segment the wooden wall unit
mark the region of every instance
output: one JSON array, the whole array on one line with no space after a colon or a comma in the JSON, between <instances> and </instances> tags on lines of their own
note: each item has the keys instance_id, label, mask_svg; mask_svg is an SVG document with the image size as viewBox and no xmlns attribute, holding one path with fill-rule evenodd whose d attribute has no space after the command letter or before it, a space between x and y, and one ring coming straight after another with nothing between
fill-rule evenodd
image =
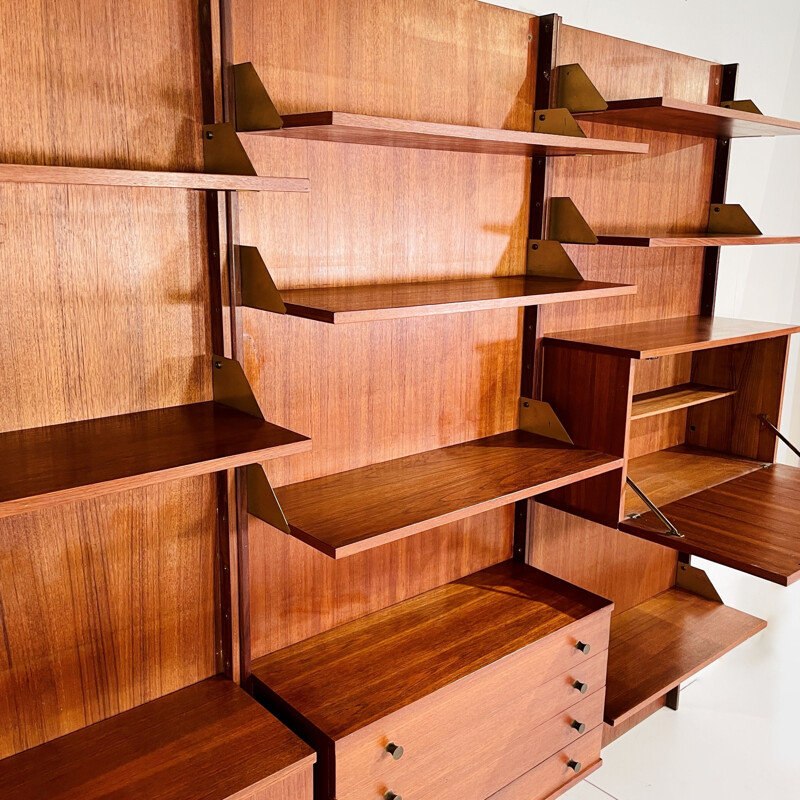
<instances>
[{"instance_id":1,"label":"wooden wall unit","mask_svg":"<svg viewBox=\"0 0 800 800\"><path fill-rule=\"evenodd\" d=\"M0 398L0 781L13 798L70 800L154 794L167 800L393 800L449 797L554 799L601 765L600 748L677 698L680 682L765 627L763 621L726 606L690 556L699 555L786 586L800 578L799 471L773 463L780 418L791 326L713 318L718 250L721 245L800 241L714 227L714 206L724 205L729 137L800 134L800 125L733 106L736 68L651 48L473 0L170 0L65 2L0 10L5 67L0 72L0 251L8 265L0 321L0 343L7 355ZM557 198L570 198L598 243L555 242ZM607 102L577 104L569 79L577 63ZM257 463L269 480L251 483L244 471ZM651 502L678 526L671 532ZM641 668L658 651L658 669Z\"/></svg>"}]
</instances>

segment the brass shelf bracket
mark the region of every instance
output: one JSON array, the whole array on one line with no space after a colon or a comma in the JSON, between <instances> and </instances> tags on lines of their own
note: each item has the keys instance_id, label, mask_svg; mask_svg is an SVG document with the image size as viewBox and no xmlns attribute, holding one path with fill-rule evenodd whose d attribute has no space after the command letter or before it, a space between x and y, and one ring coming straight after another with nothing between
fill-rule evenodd
<instances>
[{"instance_id":1,"label":"brass shelf bracket","mask_svg":"<svg viewBox=\"0 0 800 800\"><path fill-rule=\"evenodd\" d=\"M626 476L626 482L637 495L667 528L667 531L663 535L679 538L684 538L683 534L680 533L670 521L635 482L628 476ZM631 515L631 519L637 519L641 515Z\"/></svg>"},{"instance_id":2,"label":"brass shelf bracket","mask_svg":"<svg viewBox=\"0 0 800 800\"><path fill-rule=\"evenodd\" d=\"M541 277L570 280L583 280L583 277L565 250L560 242L548 240L529 240L527 253L526 270L527 275Z\"/></svg>"},{"instance_id":3,"label":"brass shelf bracket","mask_svg":"<svg viewBox=\"0 0 800 800\"><path fill-rule=\"evenodd\" d=\"M568 109L563 108L537 110L534 114L534 132L537 133L586 138L586 135Z\"/></svg>"},{"instance_id":4,"label":"brass shelf bracket","mask_svg":"<svg viewBox=\"0 0 800 800\"><path fill-rule=\"evenodd\" d=\"M748 99L743 100L733 101L725 101L720 104L722 108L762 115L763 113L752 100Z\"/></svg>"},{"instance_id":5,"label":"brass shelf bracket","mask_svg":"<svg viewBox=\"0 0 800 800\"><path fill-rule=\"evenodd\" d=\"M677 568L675 585L679 588L697 595L714 602L721 603L723 602L720 596L705 572L705 571L686 563L679 563Z\"/></svg>"},{"instance_id":6,"label":"brass shelf bracket","mask_svg":"<svg viewBox=\"0 0 800 800\"><path fill-rule=\"evenodd\" d=\"M731 204L715 203L710 206L708 221L707 232L712 235L718 234L723 235L762 235L761 231L754 222L739 204Z\"/></svg>"},{"instance_id":7,"label":"brass shelf bracket","mask_svg":"<svg viewBox=\"0 0 800 800\"><path fill-rule=\"evenodd\" d=\"M550 404L546 402L534 400L530 398L521 397L519 401L519 429L525 431L570 444L574 443Z\"/></svg>"},{"instance_id":8,"label":"brass shelf bracket","mask_svg":"<svg viewBox=\"0 0 800 800\"><path fill-rule=\"evenodd\" d=\"M554 107L567 109L571 114L607 110L608 104L580 65L576 63L555 67L554 74L556 85Z\"/></svg>"},{"instance_id":9,"label":"brass shelf bracket","mask_svg":"<svg viewBox=\"0 0 800 800\"><path fill-rule=\"evenodd\" d=\"M203 125L203 147L205 172L216 174L223 174L256 176L257 173L231 122Z\"/></svg>"},{"instance_id":10,"label":"brass shelf bracket","mask_svg":"<svg viewBox=\"0 0 800 800\"><path fill-rule=\"evenodd\" d=\"M548 234L547 238L561 243L598 244L598 238L575 205L570 197L552 197L549 201Z\"/></svg>"},{"instance_id":11,"label":"brass shelf bracket","mask_svg":"<svg viewBox=\"0 0 800 800\"><path fill-rule=\"evenodd\" d=\"M256 418L264 420L265 418L242 367L238 361L213 354L212 359L212 379L213 397L215 402L231 407Z\"/></svg>"},{"instance_id":12,"label":"brass shelf bracket","mask_svg":"<svg viewBox=\"0 0 800 800\"><path fill-rule=\"evenodd\" d=\"M782 442L793 451L794 454L800 457L800 450L785 436L778 429L769 419L767 414L759 414L758 417L762 424L764 426L771 430L778 438Z\"/></svg>"},{"instance_id":13,"label":"brass shelf bracket","mask_svg":"<svg viewBox=\"0 0 800 800\"><path fill-rule=\"evenodd\" d=\"M249 307L281 314L286 314L286 307L276 286L257 248L252 246L238 246L241 277L241 284L242 304Z\"/></svg>"},{"instance_id":14,"label":"brass shelf bracket","mask_svg":"<svg viewBox=\"0 0 800 800\"><path fill-rule=\"evenodd\" d=\"M246 467L247 481L247 497L248 513L260 519L275 528L289 535L290 531L288 522L262 465L258 464L251 464Z\"/></svg>"},{"instance_id":15,"label":"brass shelf bracket","mask_svg":"<svg viewBox=\"0 0 800 800\"><path fill-rule=\"evenodd\" d=\"M283 121L258 74L252 62L245 62L233 66L233 77L235 92L235 119L236 131L245 132L269 130L277 130L283 128Z\"/></svg>"}]
</instances>

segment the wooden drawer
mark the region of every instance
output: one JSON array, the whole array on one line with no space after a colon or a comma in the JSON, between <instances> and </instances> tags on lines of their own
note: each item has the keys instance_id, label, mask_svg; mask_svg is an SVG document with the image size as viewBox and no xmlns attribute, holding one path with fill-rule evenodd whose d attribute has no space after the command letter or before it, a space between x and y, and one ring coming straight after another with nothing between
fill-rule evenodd
<instances>
[{"instance_id":1,"label":"wooden drawer","mask_svg":"<svg viewBox=\"0 0 800 800\"><path fill-rule=\"evenodd\" d=\"M602 765L600 757L603 725L600 725L577 739L572 743L491 796L488 800L554 800L594 771ZM581 770L577 774L567 765L573 760L581 764Z\"/></svg>"},{"instance_id":2,"label":"wooden drawer","mask_svg":"<svg viewBox=\"0 0 800 800\"><path fill-rule=\"evenodd\" d=\"M603 722L604 686L607 654L603 652L586 659L584 663L536 687L537 673L520 674L518 682L498 681L496 676L461 687L459 691L441 691L336 743L336 800L380 800L387 790L414 800L442 800L449 797L481 800L580 737L579 731L571 726L575 720L589 730ZM402 757L396 761L385 749L390 741L405 748ZM585 696L573 687L574 681L582 681L591 687Z\"/></svg>"}]
</instances>

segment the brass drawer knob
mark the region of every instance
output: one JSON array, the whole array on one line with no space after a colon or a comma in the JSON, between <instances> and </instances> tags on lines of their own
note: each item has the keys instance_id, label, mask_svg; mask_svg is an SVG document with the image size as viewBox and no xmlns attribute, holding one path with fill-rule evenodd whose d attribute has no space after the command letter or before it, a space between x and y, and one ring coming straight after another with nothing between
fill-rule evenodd
<instances>
[{"instance_id":1,"label":"brass drawer knob","mask_svg":"<svg viewBox=\"0 0 800 800\"><path fill-rule=\"evenodd\" d=\"M384 798L386 800L402 800L401 796L389 790L385 793Z\"/></svg>"},{"instance_id":2,"label":"brass drawer knob","mask_svg":"<svg viewBox=\"0 0 800 800\"><path fill-rule=\"evenodd\" d=\"M590 651L590 644L579 641L575 646L577 650L586 655L588 655Z\"/></svg>"},{"instance_id":3,"label":"brass drawer knob","mask_svg":"<svg viewBox=\"0 0 800 800\"><path fill-rule=\"evenodd\" d=\"M576 773L580 772L582 768L582 763L578 762L571 759L567 762L567 767L571 770Z\"/></svg>"},{"instance_id":4,"label":"brass drawer knob","mask_svg":"<svg viewBox=\"0 0 800 800\"><path fill-rule=\"evenodd\" d=\"M403 756L404 752L404 748L392 742L386 745L385 750L390 754L394 760L399 760Z\"/></svg>"},{"instance_id":5,"label":"brass drawer knob","mask_svg":"<svg viewBox=\"0 0 800 800\"><path fill-rule=\"evenodd\" d=\"M577 680L573 683L573 687L577 690L582 694L586 694L588 690L588 684Z\"/></svg>"},{"instance_id":6,"label":"brass drawer knob","mask_svg":"<svg viewBox=\"0 0 800 800\"><path fill-rule=\"evenodd\" d=\"M571 728L575 729L579 734L583 734L586 728L585 723L579 722L578 720L574 720L571 724Z\"/></svg>"}]
</instances>

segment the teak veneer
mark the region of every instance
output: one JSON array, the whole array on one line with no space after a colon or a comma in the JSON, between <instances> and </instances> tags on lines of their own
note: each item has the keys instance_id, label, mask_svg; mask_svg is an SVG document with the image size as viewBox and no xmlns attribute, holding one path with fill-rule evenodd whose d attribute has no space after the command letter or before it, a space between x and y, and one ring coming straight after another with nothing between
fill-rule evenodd
<instances>
[{"instance_id":1,"label":"teak veneer","mask_svg":"<svg viewBox=\"0 0 800 800\"><path fill-rule=\"evenodd\" d=\"M545 340L592 351L636 359L647 359L679 353L684 353L790 335L800 331L800 326L705 316L692 316L560 332L548 335Z\"/></svg>"},{"instance_id":2,"label":"teak veneer","mask_svg":"<svg viewBox=\"0 0 800 800\"><path fill-rule=\"evenodd\" d=\"M311 783L311 768L316 759L315 752L231 681L221 678L211 678L60 738L0 761L0 783L4 800L141 800L148 797L163 800L237 800L241 799L280 800L287 797L281 782L305 770L305 782Z\"/></svg>"},{"instance_id":3,"label":"teak veneer","mask_svg":"<svg viewBox=\"0 0 800 800\"><path fill-rule=\"evenodd\" d=\"M652 235L620 234L597 234L597 244L613 246L655 248L696 247L711 247L745 245L769 245L796 244L800 243L800 235L727 234L714 234L703 232L696 233L667 233Z\"/></svg>"},{"instance_id":4,"label":"teak veneer","mask_svg":"<svg viewBox=\"0 0 800 800\"><path fill-rule=\"evenodd\" d=\"M528 306L634 294L637 286L593 281L556 279L528 276L513 276L464 280L298 289L280 292L288 314L328 323L347 323L503 308Z\"/></svg>"},{"instance_id":5,"label":"teak veneer","mask_svg":"<svg viewBox=\"0 0 800 800\"><path fill-rule=\"evenodd\" d=\"M667 413L724 398L732 395L736 391L693 383L686 383L639 394L632 396L631 420L641 419Z\"/></svg>"},{"instance_id":6,"label":"teak veneer","mask_svg":"<svg viewBox=\"0 0 800 800\"><path fill-rule=\"evenodd\" d=\"M800 134L800 122L786 120L750 112L662 97L652 97L608 102L608 110L575 114L575 119L692 136L722 138L763 137Z\"/></svg>"},{"instance_id":7,"label":"teak veneer","mask_svg":"<svg viewBox=\"0 0 800 800\"><path fill-rule=\"evenodd\" d=\"M612 618L606 694L605 722L612 726L620 724L712 662L766 627L765 621L692 593L674 587Z\"/></svg>"},{"instance_id":8,"label":"teak veneer","mask_svg":"<svg viewBox=\"0 0 800 800\"><path fill-rule=\"evenodd\" d=\"M218 403L204 402L181 406L10 432L0 434L0 461L4 466L3 479L0 483L0 518L68 502L249 464L311 449L311 441L306 437Z\"/></svg>"},{"instance_id":9,"label":"teak veneer","mask_svg":"<svg viewBox=\"0 0 800 800\"><path fill-rule=\"evenodd\" d=\"M534 156L560 156L602 154L645 154L649 151L647 143L608 140L500 129L396 119L333 111L283 115L283 129L246 132L266 136L393 147L529 157Z\"/></svg>"},{"instance_id":10,"label":"teak veneer","mask_svg":"<svg viewBox=\"0 0 800 800\"><path fill-rule=\"evenodd\" d=\"M662 510L683 535L681 539L659 535L663 530L652 513L621 523L620 528L627 532L780 584L788 587L800 578L800 469L774 464L665 505Z\"/></svg>"},{"instance_id":11,"label":"teak veneer","mask_svg":"<svg viewBox=\"0 0 800 800\"><path fill-rule=\"evenodd\" d=\"M404 537L620 468L623 459L518 430L401 458L278 488L276 492L293 535L331 557L342 558Z\"/></svg>"},{"instance_id":12,"label":"teak veneer","mask_svg":"<svg viewBox=\"0 0 800 800\"><path fill-rule=\"evenodd\" d=\"M0 183L77 185L200 190L278 192L310 192L310 181L304 178L286 178L187 172L152 171L60 166L0 164Z\"/></svg>"}]
</instances>

